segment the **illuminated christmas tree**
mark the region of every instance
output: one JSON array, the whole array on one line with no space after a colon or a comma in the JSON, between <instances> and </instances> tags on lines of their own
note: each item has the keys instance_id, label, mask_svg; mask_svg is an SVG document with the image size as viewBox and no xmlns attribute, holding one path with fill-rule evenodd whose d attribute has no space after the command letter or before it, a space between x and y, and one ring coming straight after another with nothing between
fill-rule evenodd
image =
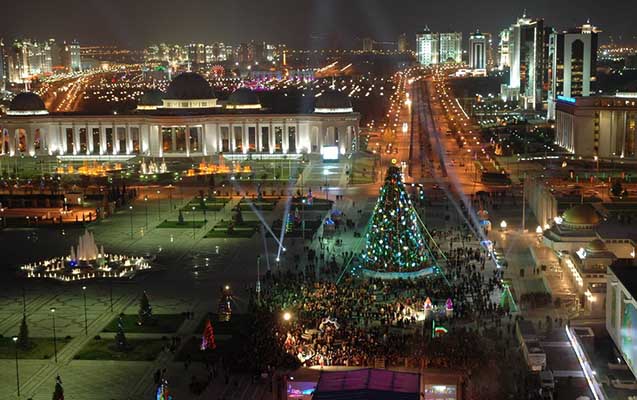
<instances>
[{"instance_id":1,"label":"illuminated christmas tree","mask_svg":"<svg viewBox=\"0 0 637 400\"><path fill-rule=\"evenodd\" d=\"M387 174L373 213L366 238L366 245L362 257L363 265L365 269L382 272L406 272L417 271L429 266L431 259L418 217L403 183L400 169L394 165L388 168Z\"/></svg>"},{"instance_id":2,"label":"illuminated christmas tree","mask_svg":"<svg viewBox=\"0 0 637 400\"><path fill-rule=\"evenodd\" d=\"M206 322L204 330L202 337L202 342L199 350L214 350L216 347L213 328L209 319Z\"/></svg>"}]
</instances>

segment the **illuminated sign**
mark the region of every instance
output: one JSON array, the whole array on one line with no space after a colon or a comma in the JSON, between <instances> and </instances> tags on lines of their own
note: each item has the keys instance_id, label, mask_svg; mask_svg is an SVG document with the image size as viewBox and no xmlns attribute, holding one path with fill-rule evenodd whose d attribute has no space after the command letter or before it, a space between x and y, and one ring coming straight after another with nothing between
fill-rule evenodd
<instances>
[{"instance_id":1,"label":"illuminated sign","mask_svg":"<svg viewBox=\"0 0 637 400\"><path fill-rule=\"evenodd\" d=\"M576 103L576 99L571 97L566 96L558 95L557 98L558 101L574 104Z\"/></svg>"},{"instance_id":2,"label":"illuminated sign","mask_svg":"<svg viewBox=\"0 0 637 400\"><path fill-rule=\"evenodd\" d=\"M322 151L322 156L324 161L333 161L338 160L339 156L339 151L338 146L323 146Z\"/></svg>"}]
</instances>

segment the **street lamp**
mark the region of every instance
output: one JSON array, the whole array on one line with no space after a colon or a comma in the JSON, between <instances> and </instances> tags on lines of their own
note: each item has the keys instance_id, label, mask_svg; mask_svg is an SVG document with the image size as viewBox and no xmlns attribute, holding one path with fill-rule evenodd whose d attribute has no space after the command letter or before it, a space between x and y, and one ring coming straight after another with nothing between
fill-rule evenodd
<instances>
[{"instance_id":1,"label":"street lamp","mask_svg":"<svg viewBox=\"0 0 637 400\"><path fill-rule=\"evenodd\" d=\"M207 197L205 197L204 196L202 205L204 222L205 224L207 221Z\"/></svg>"},{"instance_id":2,"label":"street lamp","mask_svg":"<svg viewBox=\"0 0 637 400\"><path fill-rule=\"evenodd\" d=\"M86 292L86 286L82 286L83 300L84 304L84 308L85 326L85 334L87 337L88 333L87 311Z\"/></svg>"},{"instance_id":3,"label":"street lamp","mask_svg":"<svg viewBox=\"0 0 637 400\"><path fill-rule=\"evenodd\" d=\"M57 357L57 343L56 334L55 317L56 307L51 307L50 310L52 317L53 336L54 352L54 357L56 364L58 360Z\"/></svg>"},{"instance_id":4,"label":"street lamp","mask_svg":"<svg viewBox=\"0 0 637 400\"><path fill-rule=\"evenodd\" d=\"M327 177L329 173L327 169L325 169L324 168L323 173L325 179L325 183L326 199L327 200L329 199L328 190L328 186Z\"/></svg>"},{"instance_id":5,"label":"street lamp","mask_svg":"<svg viewBox=\"0 0 637 400\"><path fill-rule=\"evenodd\" d=\"M503 230L506 230L507 226L508 226L505 220L502 220L500 224L500 228Z\"/></svg>"},{"instance_id":6,"label":"street lamp","mask_svg":"<svg viewBox=\"0 0 637 400\"><path fill-rule=\"evenodd\" d=\"M287 322L289 322L291 320L292 316L290 312L285 312L283 315L283 320Z\"/></svg>"},{"instance_id":7,"label":"street lamp","mask_svg":"<svg viewBox=\"0 0 637 400\"><path fill-rule=\"evenodd\" d=\"M130 236L132 240L133 238L133 206L131 205L129 206L130 216Z\"/></svg>"},{"instance_id":8,"label":"street lamp","mask_svg":"<svg viewBox=\"0 0 637 400\"><path fill-rule=\"evenodd\" d=\"M305 242L305 226L304 211L306 202L306 198L302 198L302 226L301 224L302 232L302 238L304 244Z\"/></svg>"},{"instance_id":9,"label":"street lamp","mask_svg":"<svg viewBox=\"0 0 637 400\"><path fill-rule=\"evenodd\" d=\"M195 239L195 206L192 206L192 219L193 235L193 239Z\"/></svg>"},{"instance_id":10,"label":"street lamp","mask_svg":"<svg viewBox=\"0 0 637 400\"><path fill-rule=\"evenodd\" d=\"M145 210L146 230L148 230L148 196L145 196L144 198Z\"/></svg>"},{"instance_id":11,"label":"street lamp","mask_svg":"<svg viewBox=\"0 0 637 400\"><path fill-rule=\"evenodd\" d=\"M172 211L173 206L172 205L172 191L174 188L172 184L169 184L168 187L169 194L169 198L170 210L168 211Z\"/></svg>"},{"instance_id":12,"label":"street lamp","mask_svg":"<svg viewBox=\"0 0 637 400\"><path fill-rule=\"evenodd\" d=\"M161 192L158 188L157 192L158 206L158 218L160 221L161 217L161 203L160 194Z\"/></svg>"},{"instance_id":13,"label":"street lamp","mask_svg":"<svg viewBox=\"0 0 637 400\"><path fill-rule=\"evenodd\" d=\"M12 339L14 343L15 351L15 358L16 374L17 394L19 398L20 396L20 385L19 374L18 353L18 336L13 336Z\"/></svg>"}]
</instances>

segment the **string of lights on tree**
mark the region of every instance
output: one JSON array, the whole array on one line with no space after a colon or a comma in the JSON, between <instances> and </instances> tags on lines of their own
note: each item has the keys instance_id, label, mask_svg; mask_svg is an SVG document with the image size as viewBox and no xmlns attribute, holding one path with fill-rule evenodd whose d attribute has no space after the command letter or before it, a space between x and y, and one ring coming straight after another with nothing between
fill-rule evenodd
<instances>
[{"instance_id":1,"label":"string of lights on tree","mask_svg":"<svg viewBox=\"0 0 637 400\"><path fill-rule=\"evenodd\" d=\"M378 271L401 272L417 271L429 265L431 260L417 214L415 210L403 183L400 169L394 165L388 168L387 174L373 213L366 239L365 250L362 255L363 263L367 269Z\"/></svg>"}]
</instances>

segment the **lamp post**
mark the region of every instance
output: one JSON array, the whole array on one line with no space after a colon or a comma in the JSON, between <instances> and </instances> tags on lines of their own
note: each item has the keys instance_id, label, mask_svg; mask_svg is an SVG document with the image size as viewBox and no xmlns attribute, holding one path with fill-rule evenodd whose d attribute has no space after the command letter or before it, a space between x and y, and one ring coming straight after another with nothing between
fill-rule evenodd
<instances>
[{"instance_id":1,"label":"lamp post","mask_svg":"<svg viewBox=\"0 0 637 400\"><path fill-rule=\"evenodd\" d=\"M160 196L161 192L158 188L157 192L158 206L158 219L161 220L161 200Z\"/></svg>"},{"instance_id":2,"label":"lamp post","mask_svg":"<svg viewBox=\"0 0 637 400\"><path fill-rule=\"evenodd\" d=\"M193 240L195 237L195 206L192 206L192 218L193 236Z\"/></svg>"},{"instance_id":3,"label":"lamp post","mask_svg":"<svg viewBox=\"0 0 637 400\"><path fill-rule=\"evenodd\" d=\"M131 205L129 206L130 216L130 236L132 240L133 238L133 206Z\"/></svg>"},{"instance_id":4,"label":"lamp post","mask_svg":"<svg viewBox=\"0 0 637 400\"><path fill-rule=\"evenodd\" d=\"M53 336L54 352L54 357L56 364L57 362L57 340L56 335L55 316L56 308L52 307L50 310L52 317Z\"/></svg>"},{"instance_id":5,"label":"lamp post","mask_svg":"<svg viewBox=\"0 0 637 400\"><path fill-rule=\"evenodd\" d=\"M148 230L148 196L146 196L144 197L145 211L145 222L146 230Z\"/></svg>"},{"instance_id":6,"label":"lamp post","mask_svg":"<svg viewBox=\"0 0 637 400\"><path fill-rule=\"evenodd\" d=\"M305 242L305 223L304 212L306 201L306 200L303 196L302 201L302 226L301 224L302 232L302 240L304 244Z\"/></svg>"},{"instance_id":7,"label":"lamp post","mask_svg":"<svg viewBox=\"0 0 637 400\"><path fill-rule=\"evenodd\" d=\"M85 329L85 334L87 337L88 333L88 328L87 311L86 292L86 286L82 286L83 300L84 305Z\"/></svg>"},{"instance_id":8,"label":"lamp post","mask_svg":"<svg viewBox=\"0 0 637 400\"><path fill-rule=\"evenodd\" d=\"M323 173L325 180L325 184L326 200L329 200L328 189L328 182L327 180L328 172L325 168L323 172Z\"/></svg>"},{"instance_id":9,"label":"lamp post","mask_svg":"<svg viewBox=\"0 0 637 400\"><path fill-rule=\"evenodd\" d=\"M18 337L13 335L12 339L14 343L15 351L15 358L16 374L17 394L19 398L20 396L20 385L19 374L18 353Z\"/></svg>"},{"instance_id":10,"label":"lamp post","mask_svg":"<svg viewBox=\"0 0 637 400\"><path fill-rule=\"evenodd\" d=\"M207 213L206 215L207 209L207 197L204 197L202 205L203 214L204 222L205 224L207 221Z\"/></svg>"},{"instance_id":11,"label":"lamp post","mask_svg":"<svg viewBox=\"0 0 637 400\"><path fill-rule=\"evenodd\" d=\"M169 197L169 201L170 209L169 211L171 212L173 207L172 204L172 191L174 188L172 184L170 184L168 185Z\"/></svg>"}]
</instances>

